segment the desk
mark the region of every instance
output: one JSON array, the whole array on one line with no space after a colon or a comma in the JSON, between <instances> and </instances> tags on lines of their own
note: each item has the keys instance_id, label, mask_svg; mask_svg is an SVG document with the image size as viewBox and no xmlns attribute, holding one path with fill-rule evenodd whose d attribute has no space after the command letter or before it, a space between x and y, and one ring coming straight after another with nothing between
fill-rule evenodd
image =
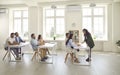
<instances>
[{"instance_id":1,"label":"desk","mask_svg":"<svg viewBox=\"0 0 120 75\"><path fill-rule=\"evenodd\" d=\"M80 51L76 53L78 54L77 55L82 56L77 58L80 60L80 63L72 63L76 65L86 66L90 66L91 62L86 62L86 58L85 55L81 54L83 55L80 54L81 51L81 50L85 50L89 56L90 52L90 49L86 44L82 44L79 46L75 47L75 49L79 49Z\"/></svg>"},{"instance_id":2,"label":"desk","mask_svg":"<svg viewBox=\"0 0 120 75\"><path fill-rule=\"evenodd\" d=\"M21 47L24 47L24 46L29 45L29 42L21 43L19 45L8 45L8 51L9 53L8 53L8 59L10 62L15 60L11 60L11 54L10 54L11 52L10 52L10 48L21 48ZM21 55L22 58L22 55ZM22 52L21 52L22 53ZM16 61L16 60L15 61Z\"/></svg>"},{"instance_id":3,"label":"desk","mask_svg":"<svg viewBox=\"0 0 120 75\"><path fill-rule=\"evenodd\" d=\"M38 52L40 48L49 48L47 49L52 50L52 52L56 50L56 47L57 43L55 42L51 42L49 43L45 43L45 45L38 46ZM46 63L53 64L53 55L52 58L52 62L48 62Z\"/></svg>"}]
</instances>

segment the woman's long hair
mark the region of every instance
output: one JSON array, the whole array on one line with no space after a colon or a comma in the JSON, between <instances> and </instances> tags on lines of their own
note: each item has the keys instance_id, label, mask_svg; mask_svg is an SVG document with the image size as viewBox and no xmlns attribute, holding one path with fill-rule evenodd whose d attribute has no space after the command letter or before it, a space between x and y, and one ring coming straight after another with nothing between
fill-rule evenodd
<instances>
[{"instance_id":1,"label":"woman's long hair","mask_svg":"<svg viewBox=\"0 0 120 75\"><path fill-rule=\"evenodd\" d=\"M84 34L84 36L89 35L91 35L88 31L87 29L83 29L84 32L85 30L86 34Z\"/></svg>"},{"instance_id":2,"label":"woman's long hair","mask_svg":"<svg viewBox=\"0 0 120 75\"><path fill-rule=\"evenodd\" d=\"M71 38L72 40L73 34L70 34L70 35L67 41L66 42L66 46Z\"/></svg>"},{"instance_id":3,"label":"woman's long hair","mask_svg":"<svg viewBox=\"0 0 120 75\"><path fill-rule=\"evenodd\" d=\"M38 35L38 40L37 38L38 42L41 38L41 35Z\"/></svg>"}]
</instances>

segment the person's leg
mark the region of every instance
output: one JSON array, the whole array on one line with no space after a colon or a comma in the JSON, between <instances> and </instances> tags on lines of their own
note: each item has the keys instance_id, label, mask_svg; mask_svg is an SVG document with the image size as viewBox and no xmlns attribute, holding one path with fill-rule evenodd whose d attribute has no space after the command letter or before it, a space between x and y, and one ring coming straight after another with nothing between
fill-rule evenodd
<instances>
[{"instance_id":1,"label":"person's leg","mask_svg":"<svg viewBox=\"0 0 120 75\"><path fill-rule=\"evenodd\" d=\"M91 48L87 49L89 50L86 50L88 54L88 58L85 60L89 62L90 60L91 62Z\"/></svg>"},{"instance_id":2,"label":"person's leg","mask_svg":"<svg viewBox=\"0 0 120 75\"><path fill-rule=\"evenodd\" d=\"M19 58L19 54L17 48L11 48L12 51L13 49L13 51L17 58L18 56Z\"/></svg>"},{"instance_id":3,"label":"person's leg","mask_svg":"<svg viewBox=\"0 0 120 75\"><path fill-rule=\"evenodd\" d=\"M73 60L77 63L79 63L78 57L79 55L78 56L78 51L76 50L75 49L73 55L75 60Z\"/></svg>"}]
</instances>

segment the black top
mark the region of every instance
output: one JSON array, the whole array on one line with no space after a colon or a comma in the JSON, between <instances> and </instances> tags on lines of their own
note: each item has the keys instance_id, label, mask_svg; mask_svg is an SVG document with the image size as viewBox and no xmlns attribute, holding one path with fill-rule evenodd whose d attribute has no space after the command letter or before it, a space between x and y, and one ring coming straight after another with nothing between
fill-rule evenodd
<instances>
[{"instance_id":1,"label":"black top","mask_svg":"<svg viewBox=\"0 0 120 75\"><path fill-rule=\"evenodd\" d=\"M92 48L95 46L94 42L92 38L91 34L87 34L89 35L84 35L84 40L89 47Z\"/></svg>"}]
</instances>

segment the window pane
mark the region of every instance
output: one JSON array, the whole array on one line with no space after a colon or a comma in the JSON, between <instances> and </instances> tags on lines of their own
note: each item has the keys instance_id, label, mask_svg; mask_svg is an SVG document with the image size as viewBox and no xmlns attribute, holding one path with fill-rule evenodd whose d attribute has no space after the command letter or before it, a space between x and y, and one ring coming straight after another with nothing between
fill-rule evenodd
<instances>
[{"instance_id":1,"label":"window pane","mask_svg":"<svg viewBox=\"0 0 120 75\"><path fill-rule=\"evenodd\" d=\"M64 16L65 15L64 10L65 9L57 9L56 12L56 16Z\"/></svg>"},{"instance_id":2,"label":"window pane","mask_svg":"<svg viewBox=\"0 0 120 75\"><path fill-rule=\"evenodd\" d=\"M56 21L56 34L59 36L63 36L65 31L65 25L64 18L57 18Z\"/></svg>"},{"instance_id":3,"label":"window pane","mask_svg":"<svg viewBox=\"0 0 120 75\"><path fill-rule=\"evenodd\" d=\"M52 9L48 9L50 10L46 10L46 15L47 17L54 16L54 10Z\"/></svg>"},{"instance_id":4,"label":"window pane","mask_svg":"<svg viewBox=\"0 0 120 75\"><path fill-rule=\"evenodd\" d=\"M14 17L16 18L21 17L21 11L14 11Z\"/></svg>"},{"instance_id":5,"label":"window pane","mask_svg":"<svg viewBox=\"0 0 120 75\"><path fill-rule=\"evenodd\" d=\"M92 18L90 17L84 17L83 20L83 28L89 29L87 30L90 32L92 32Z\"/></svg>"},{"instance_id":6,"label":"window pane","mask_svg":"<svg viewBox=\"0 0 120 75\"><path fill-rule=\"evenodd\" d=\"M103 8L94 8L94 15L103 15Z\"/></svg>"},{"instance_id":7,"label":"window pane","mask_svg":"<svg viewBox=\"0 0 120 75\"><path fill-rule=\"evenodd\" d=\"M84 8L83 11L83 16L88 16L92 15L92 9L90 8Z\"/></svg>"},{"instance_id":8,"label":"window pane","mask_svg":"<svg viewBox=\"0 0 120 75\"><path fill-rule=\"evenodd\" d=\"M53 37L54 35L54 29L55 31L54 26L54 19L53 18L50 18L46 19L46 37Z\"/></svg>"},{"instance_id":9,"label":"window pane","mask_svg":"<svg viewBox=\"0 0 120 75\"><path fill-rule=\"evenodd\" d=\"M28 17L28 11L23 11L23 17Z\"/></svg>"},{"instance_id":10,"label":"window pane","mask_svg":"<svg viewBox=\"0 0 120 75\"><path fill-rule=\"evenodd\" d=\"M103 30L104 30L103 23L103 17L95 17L94 20L94 36L97 38L103 38L104 33Z\"/></svg>"},{"instance_id":11,"label":"window pane","mask_svg":"<svg viewBox=\"0 0 120 75\"><path fill-rule=\"evenodd\" d=\"M21 33L21 19L14 19L14 32L18 32Z\"/></svg>"},{"instance_id":12,"label":"window pane","mask_svg":"<svg viewBox=\"0 0 120 75\"><path fill-rule=\"evenodd\" d=\"M29 32L28 31L28 19L23 19L23 33Z\"/></svg>"}]
</instances>

